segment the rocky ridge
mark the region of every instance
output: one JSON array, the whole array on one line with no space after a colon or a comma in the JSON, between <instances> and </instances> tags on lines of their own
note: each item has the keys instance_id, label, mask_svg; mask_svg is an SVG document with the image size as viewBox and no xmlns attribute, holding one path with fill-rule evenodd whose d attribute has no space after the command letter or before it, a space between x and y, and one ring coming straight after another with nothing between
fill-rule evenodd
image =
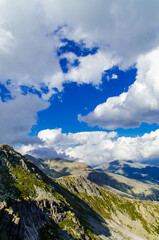
<instances>
[{"instance_id":1,"label":"rocky ridge","mask_svg":"<svg viewBox=\"0 0 159 240\"><path fill-rule=\"evenodd\" d=\"M79 207L81 210L82 208L77 201L74 208L70 205L68 196L69 192L51 179L49 178L40 170L37 167L7 145L0 145L0 176L1 180L0 185L1 192L0 193L0 239L44 239L78 239L91 239L90 235L94 236L94 234L91 230L91 224L89 225L85 219L87 214L86 210L85 216L81 216L78 218L75 210ZM85 221L88 226L82 226L81 221ZM101 229L105 232L105 227ZM94 217L98 214L94 213ZM98 223L96 219L93 220ZM66 202L66 196L68 200Z\"/></svg>"},{"instance_id":2,"label":"rocky ridge","mask_svg":"<svg viewBox=\"0 0 159 240\"><path fill-rule=\"evenodd\" d=\"M92 172L90 167L83 166L80 170L76 168L76 173L81 171L81 174L65 176L54 179L47 175L34 164L15 151L9 145L0 145L0 227L0 239L34 239L84 239L89 240L93 239L97 240L102 239L122 240L131 239L159 239L159 233L158 229L159 225L159 206L157 202L146 201L142 201L123 197L101 187L88 179L88 173Z\"/></svg>"}]
</instances>

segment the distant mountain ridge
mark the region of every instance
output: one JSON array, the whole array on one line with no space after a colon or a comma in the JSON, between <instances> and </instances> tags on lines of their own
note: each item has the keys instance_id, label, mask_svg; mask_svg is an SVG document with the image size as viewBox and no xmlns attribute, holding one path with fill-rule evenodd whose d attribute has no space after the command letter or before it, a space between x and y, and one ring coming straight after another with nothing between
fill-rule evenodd
<instances>
[{"instance_id":1,"label":"distant mountain ridge","mask_svg":"<svg viewBox=\"0 0 159 240\"><path fill-rule=\"evenodd\" d=\"M94 168L99 171L105 171L117 174L133 179L139 180L145 182L149 181L155 183L159 184L159 167L141 163L138 163L130 161L123 161L115 160L117 161L108 162L110 163L100 165Z\"/></svg>"},{"instance_id":2,"label":"distant mountain ridge","mask_svg":"<svg viewBox=\"0 0 159 240\"><path fill-rule=\"evenodd\" d=\"M33 157L29 155L24 155L24 157L32 162L38 167L51 177L55 178L65 176L73 175L77 175L83 171L91 171L92 169L90 166L83 162L72 161L70 160L60 158L50 159L42 159Z\"/></svg>"},{"instance_id":3,"label":"distant mountain ridge","mask_svg":"<svg viewBox=\"0 0 159 240\"><path fill-rule=\"evenodd\" d=\"M152 166L156 166L159 167L159 159L150 159L148 160L144 160L140 162L143 164L147 164Z\"/></svg>"}]
</instances>

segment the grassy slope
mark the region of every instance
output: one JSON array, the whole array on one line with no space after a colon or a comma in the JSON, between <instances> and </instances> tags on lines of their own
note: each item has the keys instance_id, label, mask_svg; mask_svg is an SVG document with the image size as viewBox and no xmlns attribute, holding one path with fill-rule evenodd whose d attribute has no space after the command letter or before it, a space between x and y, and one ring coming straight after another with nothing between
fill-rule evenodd
<instances>
[{"instance_id":1,"label":"grassy slope","mask_svg":"<svg viewBox=\"0 0 159 240\"><path fill-rule=\"evenodd\" d=\"M123 229L125 229L128 233L128 237L132 233L147 239L159 239L159 207L158 203L142 201L138 200L130 199L116 195L111 192L99 187L92 183L87 180L88 184L87 188L90 189L90 187L95 189L97 188L99 192L96 194L93 192L87 191L86 186L86 184L79 188L79 180L77 183L77 178L73 177L67 177L56 180L61 184L64 188L64 186L88 204L89 204L92 209L100 215L107 221L108 225L112 230L116 231L122 235ZM86 189L85 193L79 189ZM82 180L80 184L82 185Z\"/></svg>"}]
</instances>

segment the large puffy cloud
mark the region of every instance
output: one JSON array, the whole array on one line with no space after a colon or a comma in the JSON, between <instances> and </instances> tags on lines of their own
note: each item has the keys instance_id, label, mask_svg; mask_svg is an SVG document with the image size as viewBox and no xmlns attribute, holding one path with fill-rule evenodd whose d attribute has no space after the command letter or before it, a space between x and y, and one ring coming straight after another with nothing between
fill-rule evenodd
<instances>
[{"instance_id":1,"label":"large puffy cloud","mask_svg":"<svg viewBox=\"0 0 159 240\"><path fill-rule=\"evenodd\" d=\"M95 43L101 49L103 56L103 60L107 57L107 63L110 56L110 63L112 63L112 56L116 59L120 59L119 63L121 67L126 68L135 62L138 56L158 46L159 42L159 34L158 30L159 24L159 18L158 11L159 3L157 0L149 1L125 0L113 1L103 0L99 1L95 0L79 1L69 0L64 4L63 0L43 0L35 1L14 0L10 2L9 0L0 0L0 44L0 79L4 81L11 78L15 85L25 84L23 85L34 85L37 89L41 82L45 82L50 88L55 87L61 90L62 83L66 80L74 78L74 81L81 83L91 81L81 75L81 67L78 74L74 70L70 75L63 77L58 77L61 71L58 63L58 59L56 55L56 49L60 43L59 38L66 37L78 41L82 40L90 47ZM98 79L100 79L99 67L95 68L93 64L91 69L86 67L90 73L91 70L97 78L92 78L96 85ZM106 64L105 68L109 67L113 64ZM58 29L60 25L62 30L54 32ZM103 65L100 70L103 71ZM88 56L88 64L90 62Z\"/></svg>"},{"instance_id":2,"label":"large puffy cloud","mask_svg":"<svg viewBox=\"0 0 159 240\"><path fill-rule=\"evenodd\" d=\"M29 95L25 96L20 94L19 93L14 101L14 99L7 102L3 102L3 104L0 100L0 111L1 115L0 120L0 142L3 143L14 144L18 143L37 142L35 141L40 142L40 139L36 138L27 137L27 136L31 129L34 124L35 126L37 119L37 111L41 111L49 106L49 103L45 102L37 96L35 95Z\"/></svg>"},{"instance_id":3,"label":"large puffy cloud","mask_svg":"<svg viewBox=\"0 0 159 240\"><path fill-rule=\"evenodd\" d=\"M69 79L72 81L74 81L80 84L85 83L91 83L94 85L98 86L101 81L102 76L102 72L103 74L104 70L109 69L113 66L117 64L119 61L119 59L115 59L112 55L108 54L106 55L99 50L95 55L88 55L87 57L83 58L81 56L80 60L80 64L78 68L72 68L70 72L67 74L68 79ZM95 71L92 70L95 69Z\"/></svg>"},{"instance_id":4,"label":"large puffy cloud","mask_svg":"<svg viewBox=\"0 0 159 240\"><path fill-rule=\"evenodd\" d=\"M109 150L112 146L113 140L118 134L114 132L106 133L108 132L83 132L63 134L61 129L48 129L39 132L38 136L41 141L43 141L43 144L27 145L23 145L19 148L16 149L23 154L27 153L35 156L40 157L41 150L46 149L45 155L42 154L43 157L49 157L51 158L58 155L66 158L84 161L91 164L97 161L101 161L101 162L105 159L110 158ZM50 154L48 156L48 149Z\"/></svg>"},{"instance_id":5,"label":"large puffy cloud","mask_svg":"<svg viewBox=\"0 0 159 240\"><path fill-rule=\"evenodd\" d=\"M159 151L158 147L159 141L159 130L154 131L149 134L145 134L139 138L139 136L134 138L128 137L117 137L117 132L110 132L108 133L104 131L90 132L86 132L72 133L64 134L61 129L47 129L39 132L38 137L44 143L42 144L23 145L16 149L23 154L32 154L37 157L50 158L57 157L57 156L75 160L79 161L83 161L91 165L95 165L113 160L134 160L139 161L145 159L159 158Z\"/></svg>"},{"instance_id":6,"label":"large puffy cloud","mask_svg":"<svg viewBox=\"0 0 159 240\"><path fill-rule=\"evenodd\" d=\"M138 59L137 64L137 75L135 83L129 87L128 92L123 93L117 97L109 98L106 102L99 105L95 108L93 112L89 113L87 116L83 116L79 115L79 120L87 122L89 125L94 126L96 125L102 128L109 129L115 129L120 127L125 128L134 128L140 126L141 122L152 123L159 123L159 70L158 66L159 56L159 48L158 48L145 55L141 55Z\"/></svg>"},{"instance_id":7,"label":"large puffy cloud","mask_svg":"<svg viewBox=\"0 0 159 240\"><path fill-rule=\"evenodd\" d=\"M116 58L111 55L112 54L107 54L107 56L99 50L96 54L92 55L89 55L85 57L79 57L80 64L79 66L75 68L71 68L69 72L66 74L61 72L57 72L57 73L50 76L48 76L44 79L46 84L51 88L55 88L56 87L60 92L63 88L63 86L62 86L64 82L78 82L76 83L81 84L85 83L88 84L90 83L96 87L98 87L101 82L102 78L102 74L104 70L109 69L115 65L120 61ZM74 58L71 53L71 55L67 53L67 59L73 62ZM51 92L47 94L46 98L48 98L52 92Z\"/></svg>"},{"instance_id":8,"label":"large puffy cloud","mask_svg":"<svg viewBox=\"0 0 159 240\"><path fill-rule=\"evenodd\" d=\"M38 85L41 84L45 75L51 72L51 73L60 70L54 47L57 45L58 40L53 37L46 35L49 33L50 29L45 19L45 15L43 14L43 10L39 5L38 1L30 1L26 3L25 1L1 1L0 12L0 41L1 45L0 60L0 81L4 82L9 79L11 79L13 84L10 88L11 92L14 87L16 88L21 85L34 86L37 88L41 87ZM53 23L52 29L56 29L57 25Z\"/></svg>"},{"instance_id":9,"label":"large puffy cloud","mask_svg":"<svg viewBox=\"0 0 159 240\"><path fill-rule=\"evenodd\" d=\"M113 159L124 159L129 160L127 159L137 160L139 161L145 159L158 158L159 156L159 151L157 147L157 146L159 143L159 129L157 130L153 132L153 131L149 134L147 133L140 137L139 136L135 138L127 137L119 137L115 143L115 145L113 151Z\"/></svg>"},{"instance_id":10,"label":"large puffy cloud","mask_svg":"<svg viewBox=\"0 0 159 240\"><path fill-rule=\"evenodd\" d=\"M78 2L73 0L68 0L66 5L63 4L63 0L59 0L49 1L43 0L43 6L51 24L57 18L61 24L63 23L67 24L71 27L77 29L70 35L76 39L80 39L80 35L87 40L98 42L103 47L109 46L106 51L109 49L122 58L127 60L124 65L130 64L136 60L136 56L144 52L149 51L153 47L157 46L159 38L158 27L159 23L158 22L159 18L158 13L159 2L156 0L151 1L125 0L114 1L104 0L96 1L98 0L88 0L86 1L82 0Z\"/></svg>"}]
</instances>

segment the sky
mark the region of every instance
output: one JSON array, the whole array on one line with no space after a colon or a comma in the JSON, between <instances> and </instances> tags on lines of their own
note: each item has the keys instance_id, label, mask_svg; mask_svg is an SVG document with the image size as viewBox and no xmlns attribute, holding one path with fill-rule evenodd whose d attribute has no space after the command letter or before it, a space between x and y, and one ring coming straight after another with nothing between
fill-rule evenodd
<instances>
[{"instance_id":1,"label":"sky","mask_svg":"<svg viewBox=\"0 0 159 240\"><path fill-rule=\"evenodd\" d=\"M30 154L36 157L47 158L59 157L79 161L83 161L91 165L96 165L115 160L130 160L139 161L153 159L159 159L159 48L159 0L153 0L33 0L0 0L0 133L0 142L12 145L15 149L23 154Z\"/></svg>"}]
</instances>

